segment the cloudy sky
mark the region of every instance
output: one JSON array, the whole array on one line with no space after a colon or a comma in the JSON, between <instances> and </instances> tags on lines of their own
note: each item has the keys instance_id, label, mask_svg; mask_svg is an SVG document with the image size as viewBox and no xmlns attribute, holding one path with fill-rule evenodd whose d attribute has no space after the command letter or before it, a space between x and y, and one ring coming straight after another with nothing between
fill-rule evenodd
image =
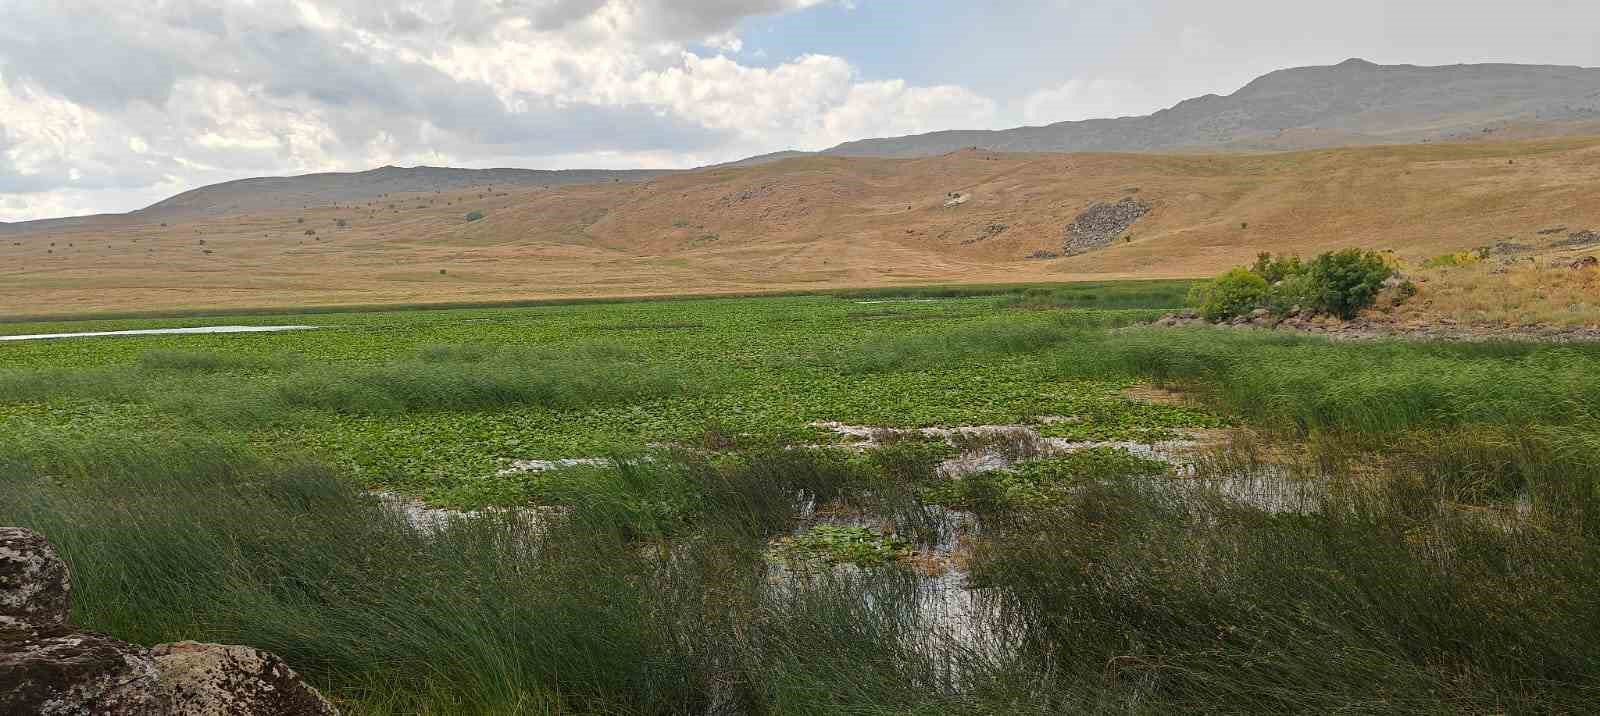
<instances>
[{"instance_id":1,"label":"cloudy sky","mask_svg":"<svg viewBox=\"0 0 1600 716\"><path fill-rule=\"evenodd\" d=\"M418 164L547 168L691 167L788 148L819 149L852 139L956 128L995 128L1148 112L1194 95L1232 92L1258 74L1288 66L1331 64L1355 56L1385 63L1441 64L1492 61L1600 66L1600 1L1524 0L1515 3L1450 0L968 0L29 0L0 0L0 222L133 209L195 186L242 177Z\"/></svg>"}]
</instances>

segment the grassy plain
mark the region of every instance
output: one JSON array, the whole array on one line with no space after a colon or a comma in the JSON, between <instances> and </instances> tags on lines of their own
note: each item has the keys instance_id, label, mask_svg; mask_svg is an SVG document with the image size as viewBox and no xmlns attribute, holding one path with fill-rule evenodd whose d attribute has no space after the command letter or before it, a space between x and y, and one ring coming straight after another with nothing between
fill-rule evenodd
<instances>
[{"instance_id":1,"label":"grassy plain","mask_svg":"<svg viewBox=\"0 0 1600 716\"><path fill-rule=\"evenodd\" d=\"M798 297L229 319L231 323L309 322L325 327L297 334L128 338L0 345L0 522L38 527L58 543L76 571L79 622L140 642L190 638L255 644L281 653L356 714L1399 713L1580 713L1600 707L1600 501L1594 465L1600 464L1600 349L1526 344L1336 343L1296 336L1128 327L1182 295L1145 285L952 298ZM1028 423L1043 436L1138 443L1232 423L1232 439L1171 466L1108 444L952 480L935 469L965 441L904 434L861 453L812 422L910 427ZM421 529L360 490L380 486L463 507L537 506ZM496 477L504 459L610 456L616 464ZM1123 391L1139 384L1181 389L1191 403L1133 402ZM148 327L199 320L71 323L72 329ZM14 335L67 326L4 325Z\"/></svg>"}]
</instances>

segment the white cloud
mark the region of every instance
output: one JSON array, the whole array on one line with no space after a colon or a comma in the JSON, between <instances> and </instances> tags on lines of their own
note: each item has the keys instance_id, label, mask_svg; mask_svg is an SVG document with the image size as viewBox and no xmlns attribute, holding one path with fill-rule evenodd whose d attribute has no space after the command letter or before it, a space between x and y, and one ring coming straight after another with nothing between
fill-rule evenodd
<instances>
[{"instance_id":1,"label":"white cloud","mask_svg":"<svg viewBox=\"0 0 1600 716\"><path fill-rule=\"evenodd\" d=\"M1028 96L1023 103L1023 115L1025 122L1031 125L1044 125L1058 122L1102 118L1145 115L1169 105L1171 100L1152 91L1146 86L1127 80L1098 77L1072 79L1058 86L1038 91Z\"/></svg>"},{"instance_id":2,"label":"white cloud","mask_svg":"<svg viewBox=\"0 0 1600 716\"><path fill-rule=\"evenodd\" d=\"M999 109L994 101L957 86L911 87L899 80L852 84L846 101L824 113L823 132L819 134L819 145L829 145L866 137L923 133L943 129L989 129L998 126Z\"/></svg>"},{"instance_id":3,"label":"white cloud","mask_svg":"<svg viewBox=\"0 0 1600 716\"><path fill-rule=\"evenodd\" d=\"M153 0L105 5L82 0L12 7L0 32L0 201L0 221L138 207L179 188L252 175L359 169L390 163L567 167L692 166L794 147L816 149L865 136L993 124L995 103L961 87L920 87L897 81L866 81L845 58L809 54L768 67L751 67L729 57L744 48L738 24L747 17L803 10L830 0L434 0L393 5L354 0Z\"/></svg>"}]
</instances>

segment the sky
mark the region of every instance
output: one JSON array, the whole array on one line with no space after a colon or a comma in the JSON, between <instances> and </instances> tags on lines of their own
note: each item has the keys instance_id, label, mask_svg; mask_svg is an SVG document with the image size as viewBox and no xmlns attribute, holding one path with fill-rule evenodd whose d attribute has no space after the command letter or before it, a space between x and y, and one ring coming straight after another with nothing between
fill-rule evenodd
<instances>
[{"instance_id":1,"label":"sky","mask_svg":"<svg viewBox=\"0 0 1600 716\"><path fill-rule=\"evenodd\" d=\"M994 129L1097 117L1146 114L1196 95L1231 93L1261 74L1285 67L1334 64L1354 56L1390 65L1498 62L1600 66L1600 3L1593 0L1337 0L1014 0L1006 2L927 0L122 0L0 0L0 222L131 210L200 185L254 176L362 170L390 164L540 168L688 168L786 149L819 150L854 139L950 129Z\"/></svg>"}]
</instances>

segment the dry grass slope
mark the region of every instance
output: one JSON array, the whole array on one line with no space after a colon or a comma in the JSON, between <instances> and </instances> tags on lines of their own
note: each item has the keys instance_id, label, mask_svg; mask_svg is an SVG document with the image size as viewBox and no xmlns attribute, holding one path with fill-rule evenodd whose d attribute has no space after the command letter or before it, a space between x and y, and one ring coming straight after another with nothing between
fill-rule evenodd
<instances>
[{"instance_id":1,"label":"dry grass slope","mask_svg":"<svg viewBox=\"0 0 1600 716\"><path fill-rule=\"evenodd\" d=\"M1345 245L1394 250L1410 261L1507 240L1529 240L1548 227L1600 228L1600 138L1555 139L1356 148L1272 154L1004 154L976 151L912 160L807 157L669 176L642 183L407 195L351 204L223 217L174 217L165 224L112 221L47 233L0 233L0 315L149 310L505 300L586 296L621 296L943 283L1208 276L1267 251L1310 254ZM1066 228L1086 207L1129 196L1151 203L1153 210L1112 247L1069 259L1028 259L1038 251L1060 251ZM969 198L958 207L945 206L953 191Z\"/></svg>"}]
</instances>

